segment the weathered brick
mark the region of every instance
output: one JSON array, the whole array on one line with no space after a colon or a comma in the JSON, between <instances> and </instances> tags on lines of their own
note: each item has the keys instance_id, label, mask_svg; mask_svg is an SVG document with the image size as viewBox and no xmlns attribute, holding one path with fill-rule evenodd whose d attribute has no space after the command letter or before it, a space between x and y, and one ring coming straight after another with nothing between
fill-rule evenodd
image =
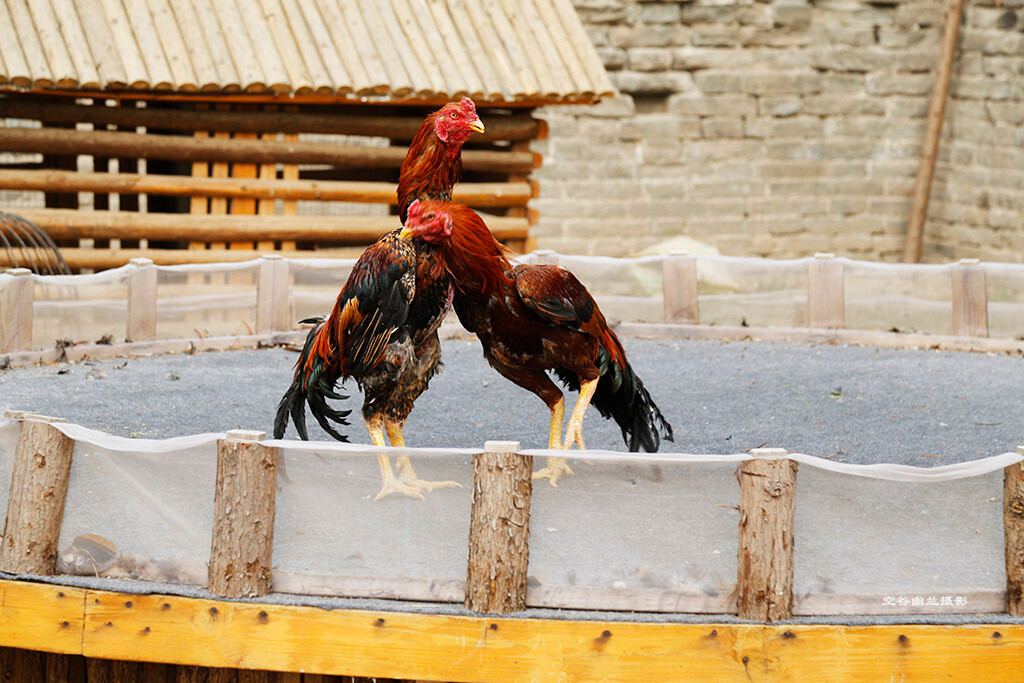
<instances>
[{"instance_id":1,"label":"weathered brick","mask_svg":"<svg viewBox=\"0 0 1024 683\"><path fill-rule=\"evenodd\" d=\"M647 95L668 94L693 90L693 80L690 74L686 72L649 72L621 71L610 74L614 83L623 92L633 94Z\"/></svg>"},{"instance_id":2,"label":"weathered brick","mask_svg":"<svg viewBox=\"0 0 1024 683\"><path fill-rule=\"evenodd\" d=\"M770 138L803 137L808 138L822 135L824 126L821 118L808 116L796 116L787 118L761 117L747 118L746 123L746 132L749 137Z\"/></svg>"},{"instance_id":3,"label":"weathered brick","mask_svg":"<svg viewBox=\"0 0 1024 683\"><path fill-rule=\"evenodd\" d=\"M662 23L660 24L673 23L679 21L681 14L679 5L675 3L669 3L647 3L641 4L639 14L641 22L648 23Z\"/></svg>"},{"instance_id":4,"label":"weathered brick","mask_svg":"<svg viewBox=\"0 0 1024 683\"><path fill-rule=\"evenodd\" d=\"M758 113L763 116L772 116L784 118L795 115L801 111L802 105L802 98L798 96L784 95L766 95L758 98Z\"/></svg>"},{"instance_id":5,"label":"weathered brick","mask_svg":"<svg viewBox=\"0 0 1024 683\"><path fill-rule=\"evenodd\" d=\"M866 87L869 94L882 95L920 95L930 93L935 79L928 75L908 74L903 74L887 72L869 74L866 78Z\"/></svg>"},{"instance_id":6,"label":"weathered brick","mask_svg":"<svg viewBox=\"0 0 1024 683\"><path fill-rule=\"evenodd\" d=\"M636 71L663 71L672 67L673 61L673 56L672 51L668 48L630 48L628 51L628 64L630 69Z\"/></svg>"},{"instance_id":7,"label":"weathered brick","mask_svg":"<svg viewBox=\"0 0 1024 683\"><path fill-rule=\"evenodd\" d=\"M753 115L757 113L757 102L754 97L736 94L724 95L703 96L695 93L673 95L668 99L667 106L668 111L676 114L705 116L714 115Z\"/></svg>"},{"instance_id":8,"label":"weathered brick","mask_svg":"<svg viewBox=\"0 0 1024 683\"><path fill-rule=\"evenodd\" d=\"M685 116L673 114L640 114L622 122L621 131L621 139L626 140L640 140L646 138L694 138L700 136L700 122L696 116Z\"/></svg>"},{"instance_id":9,"label":"weathered brick","mask_svg":"<svg viewBox=\"0 0 1024 683\"><path fill-rule=\"evenodd\" d=\"M764 73L744 74L741 79L741 91L760 95L765 94L810 94L820 92L822 88L822 74L815 72L777 73Z\"/></svg>"},{"instance_id":10,"label":"weathered brick","mask_svg":"<svg viewBox=\"0 0 1024 683\"><path fill-rule=\"evenodd\" d=\"M672 49L673 58L672 68L683 70L709 69L734 69L754 65L757 56L753 51L736 49L704 48L688 46Z\"/></svg>"},{"instance_id":11,"label":"weathered brick","mask_svg":"<svg viewBox=\"0 0 1024 683\"><path fill-rule=\"evenodd\" d=\"M580 120L579 125L579 132L581 137L586 138L588 144L593 141L600 142L617 142L620 138L620 128L621 124L617 120L606 118L596 118L588 117Z\"/></svg>"},{"instance_id":12,"label":"weathered brick","mask_svg":"<svg viewBox=\"0 0 1024 683\"><path fill-rule=\"evenodd\" d=\"M611 70L618 70L625 66L627 58L626 51L621 48L615 47L597 47L597 53L606 69Z\"/></svg>"},{"instance_id":13,"label":"weathered brick","mask_svg":"<svg viewBox=\"0 0 1024 683\"><path fill-rule=\"evenodd\" d=\"M815 68L852 72L867 72L889 67L892 63L892 51L874 48L856 48L845 46L824 46L812 49L813 60L812 64ZM934 54L931 61L934 65Z\"/></svg>"},{"instance_id":14,"label":"weathered brick","mask_svg":"<svg viewBox=\"0 0 1024 683\"><path fill-rule=\"evenodd\" d=\"M856 96L852 97L835 95L822 95L818 96L810 96L803 98L803 109L805 113L816 115L839 115L862 114L884 115L886 111L885 101L879 99L862 96Z\"/></svg>"},{"instance_id":15,"label":"weathered brick","mask_svg":"<svg viewBox=\"0 0 1024 683\"><path fill-rule=\"evenodd\" d=\"M913 27L902 28L883 26L878 29L878 43L885 48L901 48L915 46L933 45L937 43L940 37L936 30L924 29Z\"/></svg>"},{"instance_id":16,"label":"weathered brick","mask_svg":"<svg viewBox=\"0 0 1024 683\"><path fill-rule=\"evenodd\" d=\"M740 138L744 136L744 121L741 117L735 116L712 116L701 119L701 128L703 137L708 138Z\"/></svg>"},{"instance_id":17,"label":"weathered brick","mask_svg":"<svg viewBox=\"0 0 1024 683\"><path fill-rule=\"evenodd\" d=\"M678 27L667 25L645 25L634 26L614 26L609 33L609 40L612 45L625 48L636 47L662 47L674 44L678 33Z\"/></svg>"},{"instance_id":18,"label":"weathered brick","mask_svg":"<svg viewBox=\"0 0 1024 683\"><path fill-rule=\"evenodd\" d=\"M730 93L741 91L741 86L743 77L742 74L730 71L709 70L699 72L694 75L694 81L698 89L707 94Z\"/></svg>"}]
</instances>

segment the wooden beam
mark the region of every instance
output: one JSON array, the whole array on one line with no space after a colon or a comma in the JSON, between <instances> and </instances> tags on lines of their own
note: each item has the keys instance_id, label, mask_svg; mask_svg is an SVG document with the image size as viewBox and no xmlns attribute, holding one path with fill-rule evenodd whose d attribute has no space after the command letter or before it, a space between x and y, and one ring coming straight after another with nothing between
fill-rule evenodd
<instances>
[{"instance_id":1,"label":"wooden beam","mask_svg":"<svg viewBox=\"0 0 1024 683\"><path fill-rule=\"evenodd\" d=\"M290 329L291 325L288 313L289 275L289 264L278 254L263 254L259 269L257 292L256 333L261 334Z\"/></svg>"},{"instance_id":2,"label":"wooden beam","mask_svg":"<svg viewBox=\"0 0 1024 683\"><path fill-rule=\"evenodd\" d=\"M84 269L101 270L123 266L135 258L148 258L158 265L173 265L191 263L214 263L246 261L259 258L267 252L256 250L229 250L224 248L204 250L180 249L118 249L64 248L61 253L72 270ZM275 252L285 258L332 258L355 259L364 251L365 246L313 250L293 250ZM0 267L6 263L5 254L0 251Z\"/></svg>"},{"instance_id":3,"label":"wooden beam","mask_svg":"<svg viewBox=\"0 0 1024 683\"><path fill-rule=\"evenodd\" d=\"M808 326L814 328L825 328L842 329L845 325L844 267L842 262L835 259L832 253L819 253L808 263Z\"/></svg>"},{"instance_id":4,"label":"wooden beam","mask_svg":"<svg viewBox=\"0 0 1024 683\"><path fill-rule=\"evenodd\" d=\"M1024 626L1010 623L950 625L778 625L703 623L638 623L625 621L476 617L246 603L159 595L140 595L0 580L5 597L0 625L0 646L31 648L112 659L329 674L454 681L545 680L674 680L683 672L698 672L706 680L888 680L894 671L907 680L1016 680L1019 674Z\"/></svg>"},{"instance_id":5,"label":"wooden beam","mask_svg":"<svg viewBox=\"0 0 1024 683\"><path fill-rule=\"evenodd\" d=\"M263 432L237 430L227 432L226 438L218 441L217 476L215 494L215 510L208 578L208 590L213 594L228 597L254 597L268 594L270 590L278 458L277 450L256 443L266 437Z\"/></svg>"},{"instance_id":6,"label":"wooden beam","mask_svg":"<svg viewBox=\"0 0 1024 683\"><path fill-rule=\"evenodd\" d=\"M473 477L465 605L470 610L483 613L504 614L523 610L526 606L527 576L532 488L532 459L518 454L520 442L487 441L483 452L473 457Z\"/></svg>"},{"instance_id":7,"label":"wooden beam","mask_svg":"<svg viewBox=\"0 0 1024 683\"><path fill-rule=\"evenodd\" d=\"M327 145L321 143L191 137L104 131L85 131L48 128L0 128L0 151L15 152L35 152L56 155L88 154L108 157L251 163L316 163L359 168L400 168L408 150L404 147L366 147ZM505 152L485 150L465 150L462 154L464 169L503 173L528 172L540 165L539 155L531 152Z\"/></svg>"},{"instance_id":8,"label":"wooden beam","mask_svg":"<svg viewBox=\"0 0 1024 683\"><path fill-rule=\"evenodd\" d=\"M1006 612L1012 616L1019 617L1024 616L1024 468L1021 463L1017 463L1004 469L1004 488L1003 507L1006 583ZM1024 456L1024 447L1018 447L1017 452Z\"/></svg>"},{"instance_id":9,"label":"wooden beam","mask_svg":"<svg viewBox=\"0 0 1024 683\"><path fill-rule=\"evenodd\" d=\"M11 268L5 273L15 279L0 290L0 353L27 350L31 348L33 324L34 279L30 270L23 268ZM0 265L13 265L7 261L11 255L0 251ZM13 263L20 263L26 254L20 254L16 251Z\"/></svg>"},{"instance_id":10,"label":"wooden beam","mask_svg":"<svg viewBox=\"0 0 1024 683\"><path fill-rule=\"evenodd\" d=\"M75 442L49 423L64 420L33 415L29 420L22 420L14 459L3 539L0 549L0 570L14 574L53 575L54 571Z\"/></svg>"},{"instance_id":11,"label":"wooden beam","mask_svg":"<svg viewBox=\"0 0 1024 683\"><path fill-rule=\"evenodd\" d=\"M978 259L961 259L952 269L952 292L954 335L970 337L989 337L986 274Z\"/></svg>"},{"instance_id":12,"label":"wooden beam","mask_svg":"<svg viewBox=\"0 0 1024 683\"><path fill-rule=\"evenodd\" d=\"M768 622L792 618L793 596L793 545L796 478L799 463L785 458L786 450L768 448L751 450L752 460L742 462L738 469L740 487L739 538L737 593L738 615L742 618Z\"/></svg>"},{"instance_id":13,"label":"wooden beam","mask_svg":"<svg viewBox=\"0 0 1024 683\"><path fill-rule=\"evenodd\" d=\"M127 328L126 341L148 341L156 338L157 281L158 273L153 261L147 258L134 258L129 261L134 268L129 272L128 281Z\"/></svg>"},{"instance_id":14,"label":"wooden beam","mask_svg":"<svg viewBox=\"0 0 1024 683\"><path fill-rule=\"evenodd\" d=\"M929 107L925 136L913 192L904 252L904 262L911 263L920 262L923 249L923 236L931 187L955 55L963 4L963 0L948 0L948 4L941 45Z\"/></svg>"},{"instance_id":15,"label":"wooden beam","mask_svg":"<svg viewBox=\"0 0 1024 683\"><path fill-rule=\"evenodd\" d=\"M154 239L173 241L211 241L302 240L348 244L369 244L385 234L400 227L398 216L238 216L219 214L144 214L54 209L18 209L19 215L41 227L55 240L84 238ZM488 227L497 239L524 238L528 231L528 221L523 218L485 216Z\"/></svg>"},{"instance_id":16,"label":"wooden beam","mask_svg":"<svg viewBox=\"0 0 1024 683\"><path fill-rule=\"evenodd\" d=\"M665 322L670 323L699 324L698 280L696 259L685 252L673 252L662 262L664 309Z\"/></svg>"},{"instance_id":17,"label":"wooden beam","mask_svg":"<svg viewBox=\"0 0 1024 683\"><path fill-rule=\"evenodd\" d=\"M110 124L122 127L146 127L158 129L193 131L212 130L234 132L266 133L271 132L336 134L390 138L394 140L411 140L422 123L422 114L418 112L398 115L381 112L352 112L350 107L325 108L319 106L317 111L257 111L241 113L210 110L147 108L141 109L85 107L53 101L40 101L28 98L0 97L0 118L17 118L56 123L74 123L83 122L103 125ZM490 115L485 121L486 133L473 135L473 142L540 139L547 133L547 125L527 114L518 114L510 116Z\"/></svg>"},{"instance_id":18,"label":"wooden beam","mask_svg":"<svg viewBox=\"0 0 1024 683\"><path fill-rule=\"evenodd\" d=\"M141 193L170 196L212 196L232 198L336 201L396 204L396 184L382 182L216 178L185 176L95 173L52 170L23 171L0 168L0 188L12 190L137 194ZM460 183L454 188L453 201L476 207L494 207L525 206L532 196L532 187L526 182L503 183Z\"/></svg>"}]
</instances>

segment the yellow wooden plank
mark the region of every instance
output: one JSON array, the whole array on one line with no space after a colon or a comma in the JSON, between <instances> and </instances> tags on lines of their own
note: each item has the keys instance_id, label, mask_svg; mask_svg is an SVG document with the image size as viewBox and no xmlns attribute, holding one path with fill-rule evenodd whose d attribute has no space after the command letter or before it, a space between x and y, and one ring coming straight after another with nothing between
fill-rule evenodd
<instances>
[{"instance_id":1,"label":"yellow wooden plank","mask_svg":"<svg viewBox=\"0 0 1024 683\"><path fill-rule=\"evenodd\" d=\"M1019 681L1024 659L1024 624L954 626L930 625L862 626L821 625L671 624L472 617L342 610L219 601L154 595L133 595L0 580L3 603L0 624L0 645L104 658L221 667L451 681L560 680L802 680L901 681L960 680Z\"/></svg>"},{"instance_id":2,"label":"yellow wooden plank","mask_svg":"<svg viewBox=\"0 0 1024 683\"><path fill-rule=\"evenodd\" d=\"M69 587L9 581L0 581L0 646L28 649L67 654L79 654L81 650L84 614L85 590Z\"/></svg>"}]
</instances>

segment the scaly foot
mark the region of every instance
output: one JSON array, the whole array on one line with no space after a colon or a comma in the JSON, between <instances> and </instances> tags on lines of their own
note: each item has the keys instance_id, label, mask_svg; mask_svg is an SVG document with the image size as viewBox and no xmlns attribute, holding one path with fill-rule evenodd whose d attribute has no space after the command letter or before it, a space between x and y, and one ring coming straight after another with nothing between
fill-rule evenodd
<instances>
[{"instance_id":1,"label":"scaly foot","mask_svg":"<svg viewBox=\"0 0 1024 683\"><path fill-rule=\"evenodd\" d=\"M543 478L547 478L552 487L557 487L557 483L563 474L570 476L574 475L565 458L549 457L547 460L547 467L533 473L532 478L535 480Z\"/></svg>"},{"instance_id":2,"label":"scaly foot","mask_svg":"<svg viewBox=\"0 0 1024 683\"><path fill-rule=\"evenodd\" d=\"M399 473L399 478L403 484L417 489L423 492L429 492L436 489L462 487L462 485L454 481L429 481L420 479L413 468L411 462L407 456L399 456L396 460ZM394 436L392 440L394 444Z\"/></svg>"},{"instance_id":3,"label":"scaly foot","mask_svg":"<svg viewBox=\"0 0 1024 683\"><path fill-rule=\"evenodd\" d=\"M377 501L391 494L399 494L418 499L425 499L421 489L406 482L400 480L392 476L384 479L382 488L373 501Z\"/></svg>"}]
</instances>

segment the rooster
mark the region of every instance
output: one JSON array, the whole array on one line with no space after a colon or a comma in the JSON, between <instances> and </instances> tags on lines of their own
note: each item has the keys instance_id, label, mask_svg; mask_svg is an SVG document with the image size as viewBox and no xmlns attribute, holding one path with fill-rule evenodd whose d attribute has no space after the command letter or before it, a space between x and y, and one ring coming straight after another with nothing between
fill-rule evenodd
<instances>
[{"instance_id":1,"label":"rooster","mask_svg":"<svg viewBox=\"0 0 1024 683\"><path fill-rule=\"evenodd\" d=\"M412 202L402 234L433 245L455 282L454 306L462 326L478 335L487 361L504 377L539 396L550 410L549 449L569 449L574 443L585 449L581 421L591 401L604 417L615 419L630 450L657 451L662 438L672 441L672 429L629 364L624 349L586 288L566 269L556 266L512 266L503 247L494 239L481 217L466 206L431 200ZM564 442L561 438L565 404L562 392L549 376L551 370L569 390L579 390L579 397L568 422ZM562 474L573 474L564 458L549 458L545 468L533 474L534 478L547 478L554 487Z\"/></svg>"},{"instance_id":2,"label":"rooster","mask_svg":"<svg viewBox=\"0 0 1024 683\"><path fill-rule=\"evenodd\" d=\"M392 446L404 446L403 425L416 400L427 388L430 380L440 369L440 346L437 330L452 303L453 285L432 244L406 238L396 229L368 247L357 261L328 318L311 318L302 322L317 324L309 333L296 367L294 379L278 406L274 427L275 438L283 438L290 415L301 438L306 440L305 403L324 431L340 441L348 441L333 425L346 425L350 411L333 409L326 400L348 398L334 390L339 381L354 378L364 393L362 412L373 445L385 446L385 430ZM404 223L409 205L418 198L450 199L453 186L461 174L461 149L472 133L485 131L471 99L449 103L426 118L411 143L400 171L398 188L399 214ZM455 481L434 482L418 479L407 456L397 457L397 478L386 455L380 455L382 487L375 500L393 493L419 498L432 489L459 486Z\"/></svg>"}]
</instances>

